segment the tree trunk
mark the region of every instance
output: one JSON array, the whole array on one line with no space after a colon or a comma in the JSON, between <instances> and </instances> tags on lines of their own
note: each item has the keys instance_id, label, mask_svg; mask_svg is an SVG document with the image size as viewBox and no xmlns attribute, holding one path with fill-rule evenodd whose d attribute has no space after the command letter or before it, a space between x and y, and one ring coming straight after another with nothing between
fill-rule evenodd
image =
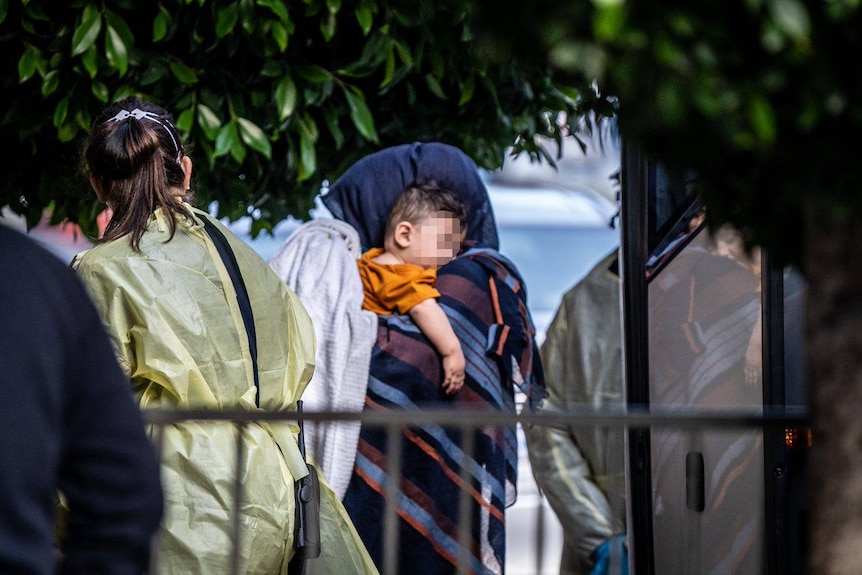
<instances>
[{"instance_id":1,"label":"tree trunk","mask_svg":"<svg viewBox=\"0 0 862 575\"><path fill-rule=\"evenodd\" d=\"M820 575L857 574L862 572L862 220L845 221L832 216L828 226L819 229L809 225L806 262L809 290L807 320L808 385L813 427L813 443L809 471L809 494L811 506L811 572Z\"/></svg>"}]
</instances>

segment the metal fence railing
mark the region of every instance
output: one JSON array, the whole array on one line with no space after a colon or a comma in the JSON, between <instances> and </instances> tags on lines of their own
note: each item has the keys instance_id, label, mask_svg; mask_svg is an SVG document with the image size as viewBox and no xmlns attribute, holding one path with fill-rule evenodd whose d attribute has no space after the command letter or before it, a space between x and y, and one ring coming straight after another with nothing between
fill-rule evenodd
<instances>
[{"instance_id":1,"label":"metal fence railing","mask_svg":"<svg viewBox=\"0 0 862 575\"><path fill-rule=\"evenodd\" d=\"M622 427L627 430L640 429L673 428L683 431L712 430L732 430L805 427L809 424L806 410L713 410L669 409L651 411L634 409L590 409L585 407L572 409L563 413L513 413L481 411L455 410L366 411L359 413L303 411L303 419L307 422L333 422L360 421L363 426L376 426L386 429L390 456L387 460L387 472L392 480L387 482L386 510L382 519L384 538L384 559L380 569L381 575L397 575L398 519L395 506L402 464L398 447L402 431L406 427L434 425L466 431L482 426L541 425L556 427L582 426L587 427ZM188 411L150 410L144 412L148 423L154 426L153 438L160 453L162 447L160 441L161 431L165 426L190 421L227 422L242 428L256 422L296 422L296 412L227 411L193 410ZM224 574L240 575L240 560L237 551L241 534L238 509L244 494L238 472L233 486L234 520L232 528L234 549L231 564L225 567ZM536 550L534 575L548 567L555 573L558 565L542 566L545 549L542 528L539 524L534 531L536 540L530 548ZM472 454L472 433L463 433L465 441L462 447L466 458ZM459 500L460 510L465 511L470 504L470 494L464 489ZM236 461L242 461L244 445L239 432L236 444ZM460 557L458 573L467 573L466 558ZM470 525L461 525L464 535L470 532ZM152 564L157 566L155 545ZM460 540L461 548L467 549L466 541ZM530 473L530 469L519 469L519 473ZM469 513L462 513L461 517L470 517Z\"/></svg>"}]
</instances>

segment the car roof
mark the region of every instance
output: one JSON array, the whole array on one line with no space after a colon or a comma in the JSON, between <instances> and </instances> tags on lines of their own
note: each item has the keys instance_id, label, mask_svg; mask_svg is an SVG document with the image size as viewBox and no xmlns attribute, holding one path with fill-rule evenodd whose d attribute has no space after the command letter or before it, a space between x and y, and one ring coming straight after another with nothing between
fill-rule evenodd
<instances>
[{"instance_id":1,"label":"car roof","mask_svg":"<svg viewBox=\"0 0 862 575\"><path fill-rule=\"evenodd\" d=\"M617 212L616 205L601 193L586 186L572 184L566 187L554 186L510 185L488 182L486 185L498 225L513 225L559 227L607 227L611 219Z\"/></svg>"}]
</instances>

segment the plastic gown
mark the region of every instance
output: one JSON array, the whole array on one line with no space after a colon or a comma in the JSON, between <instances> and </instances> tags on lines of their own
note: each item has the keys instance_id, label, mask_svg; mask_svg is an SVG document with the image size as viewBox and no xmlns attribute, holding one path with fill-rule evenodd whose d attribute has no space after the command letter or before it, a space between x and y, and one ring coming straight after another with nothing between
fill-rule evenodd
<instances>
[{"instance_id":1,"label":"plastic gown","mask_svg":"<svg viewBox=\"0 0 862 575\"><path fill-rule=\"evenodd\" d=\"M573 424L563 428L535 425L526 429L525 433L533 475L555 512L563 528L564 546L559 575L587 575L593 567L592 552L609 537L625 533L625 464L624 431L619 427L581 426ZM542 411L549 413L561 413L572 407L617 408L626 405L623 394L620 295L620 277L609 268L618 258L615 250L599 262L564 295L541 347L541 352L548 393Z\"/></svg>"},{"instance_id":2,"label":"plastic gown","mask_svg":"<svg viewBox=\"0 0 862 575\"><path fill-rule=\"evenodd\" d=\"M133 250L127 237L99 245L79 255L74 263L102 315L142 408L293 411L314 370L315 339L311 319L297 297L254 251L213 218L209 218L227 236L243 276L254 315L259 367L259 407L247 337L232 282L212 241L205 232L201 218L210 217L188 205L190 217L180 221L170 242L167 214L157 209L140 241L140 253ZM231 527L238 427L230 423L191 421L166 427L161 437L162 479L165 496L165 514L159 539L157 571L164 574L228 573L232 551ZM291 423L250 423L243 431L243 459L239 464L242 482L240 572L251 574L285 573L293 551L294 513L294 480L307 472L295 438L296 426ZM322 556L309 562L310 571L323 573L377 573L340 501L322 478L321 522Z\"/></svg>"}]
</instances>

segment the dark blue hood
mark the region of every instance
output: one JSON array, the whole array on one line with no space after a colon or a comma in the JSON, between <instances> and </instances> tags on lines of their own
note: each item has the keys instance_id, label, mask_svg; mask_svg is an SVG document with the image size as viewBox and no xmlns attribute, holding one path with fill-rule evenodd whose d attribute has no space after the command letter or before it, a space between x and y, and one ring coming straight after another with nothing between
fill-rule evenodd
<instances>
[{"instance_id":1,"label":"dark blue hood","mask_svg":"<svg viewBox=\"0 0 862 575\"><path fill-rule=\"evenodd\" d=\"M419 180L435 180L439 185L458 193L469 209L468 226L465 244L473 246L498 249L498 238L495 220L486 189L474 162L458 148L446 144L430 142L406 144L387 148L364 157L355 163L336 181L321 199L334 217L350 224L358 231L363 252L372 247L382 247L386 219L396 198L405 187Z\"/></svg>"}]
</instances>

